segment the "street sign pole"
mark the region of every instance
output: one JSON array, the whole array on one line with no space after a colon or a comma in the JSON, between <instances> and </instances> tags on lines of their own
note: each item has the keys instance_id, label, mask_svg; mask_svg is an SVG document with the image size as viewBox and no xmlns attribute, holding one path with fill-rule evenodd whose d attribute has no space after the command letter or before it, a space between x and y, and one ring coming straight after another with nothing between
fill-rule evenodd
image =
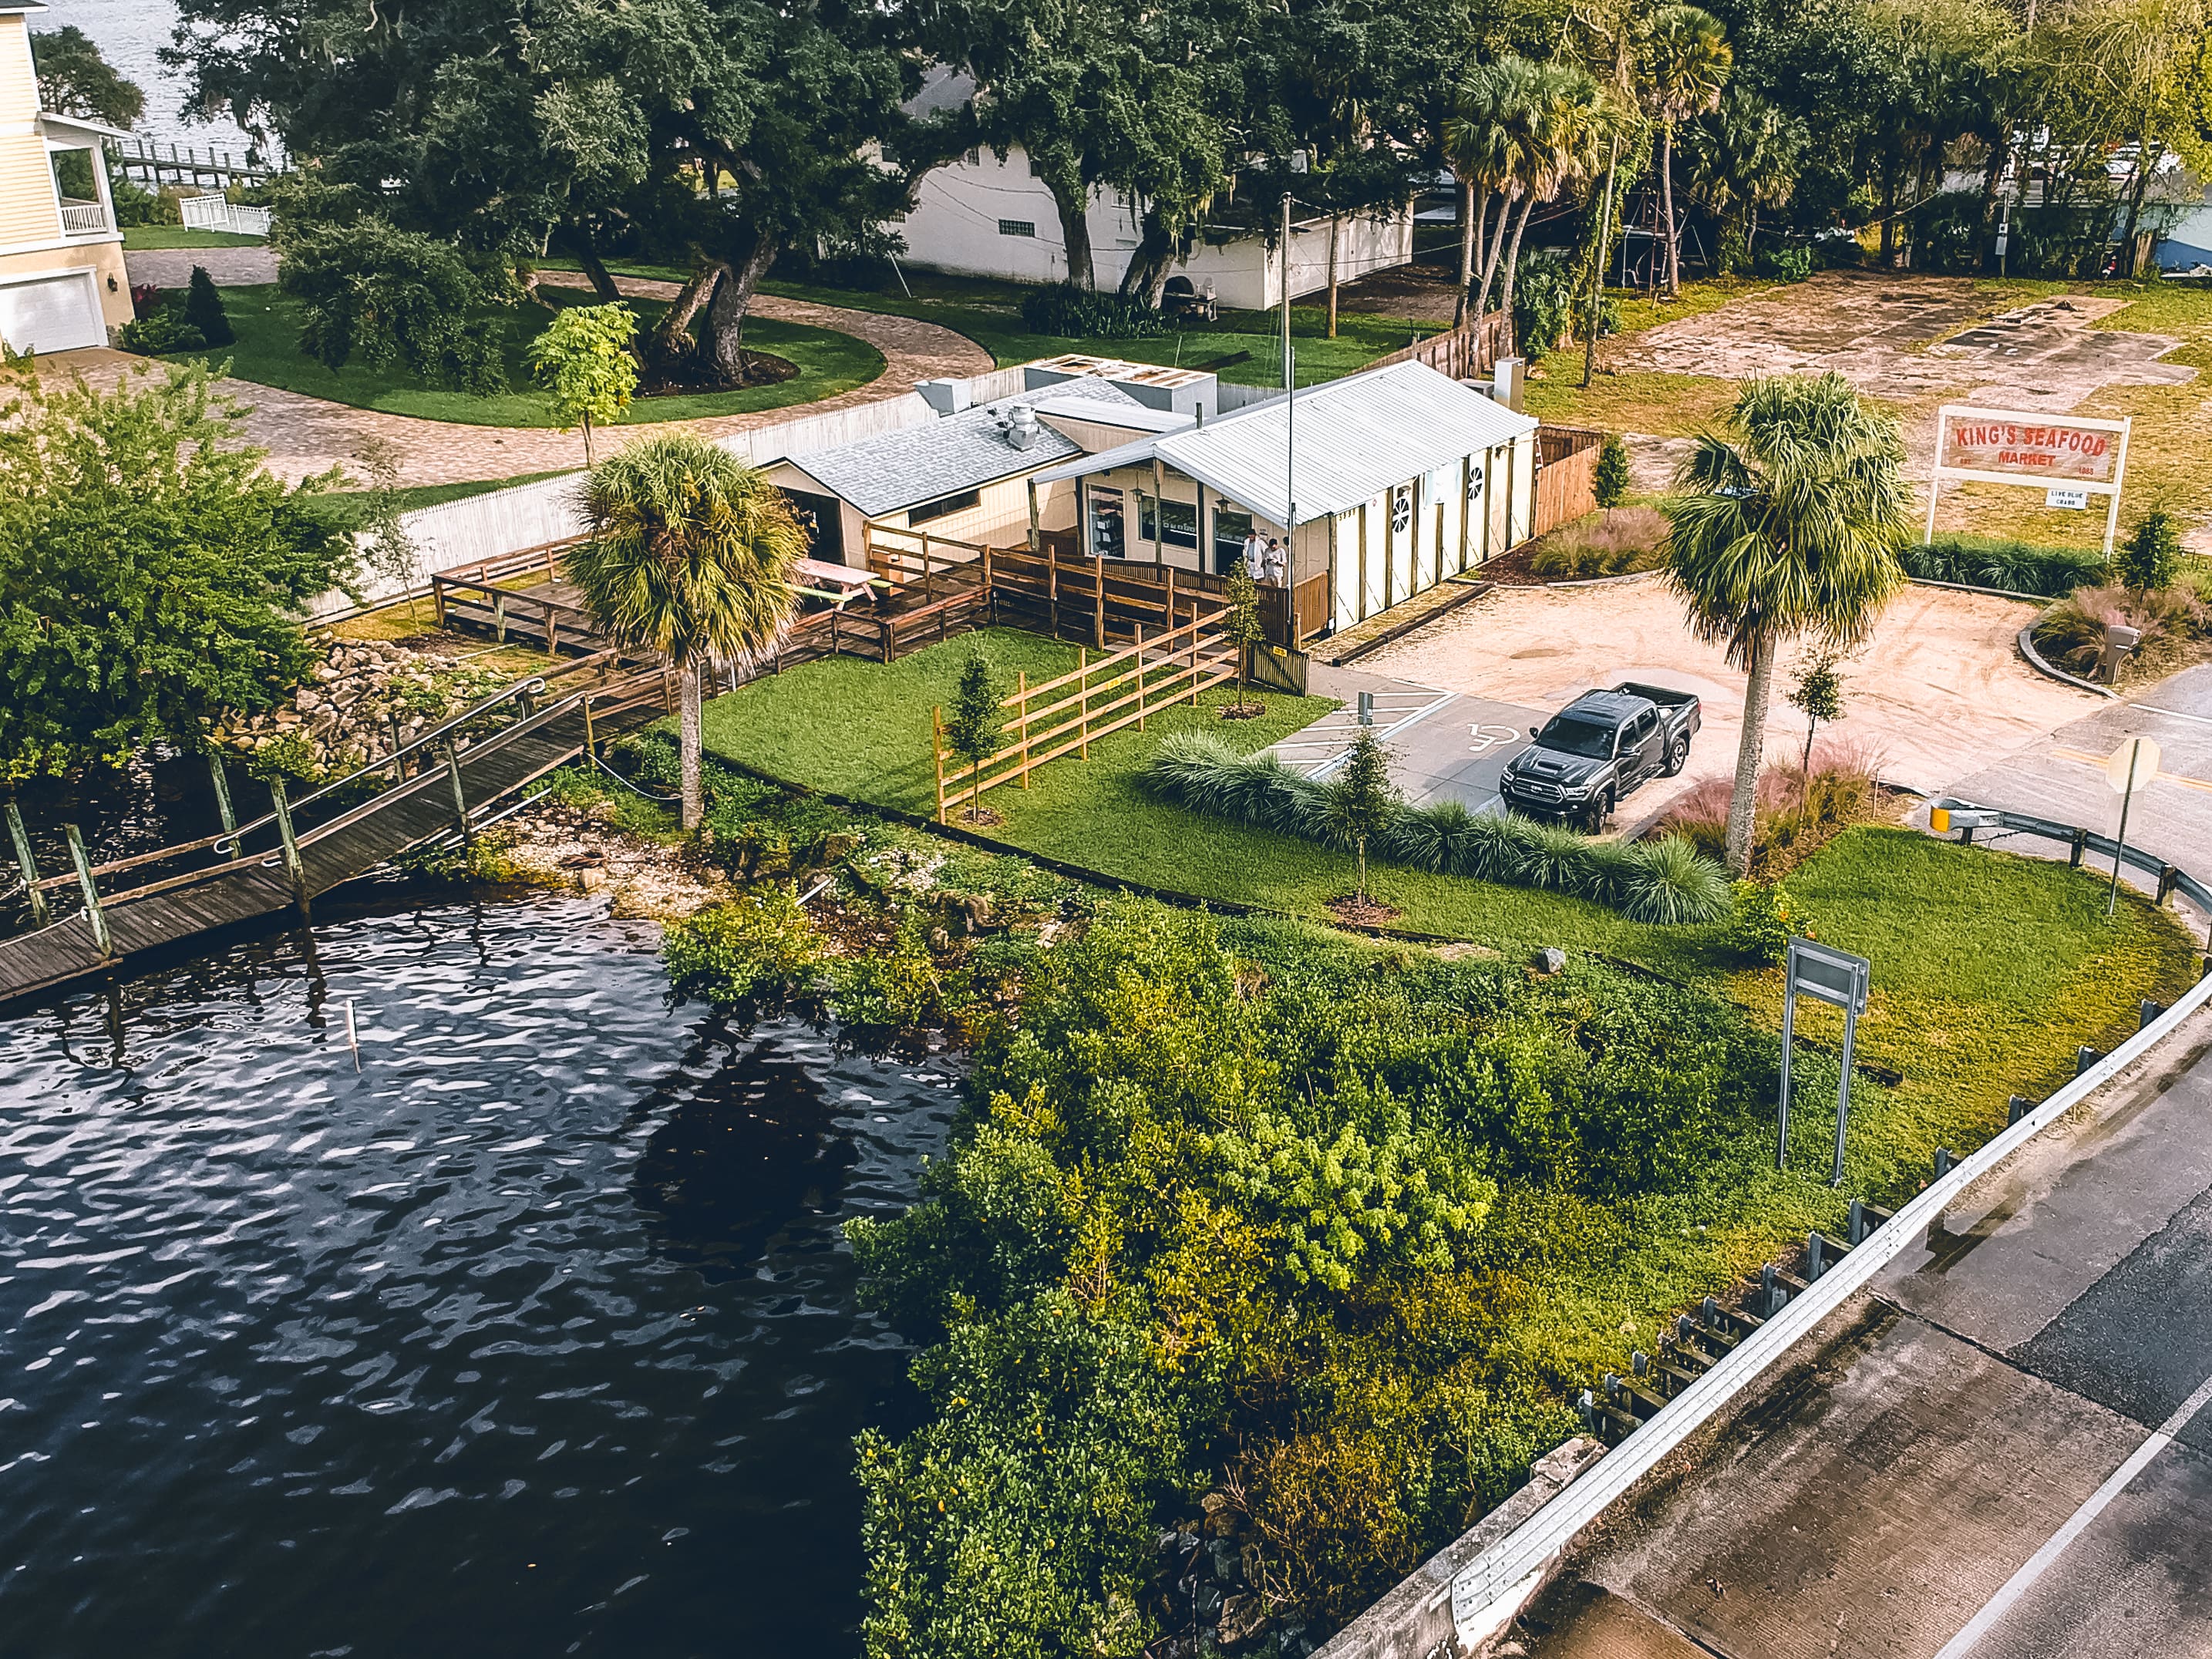
<instances>
[{"instance_id":1,"label":"street sign pole","mask_svg":"<svg viewBox=\"0 0 2212 1659\"><path fill-rule=\"evenodd\" d=\"M1791 1102L1796 1001L1801 994L1840 1008L1845 1015L1845 1029L1838 1096L1836 1139L1831 1186L1841 1185L1847 1137L1850 1089L1855 1054L1856 1018L1866 1011L1871 967L1867 960L1801 937L1790 939L1784 963L1785 988L1782 1040L1781 1085L1778 1117L1777 1170L1786 1168L1789 1113Z\"/></svg>"},{"instance_id":2,"label":"street sign pole","mask_svg":"<svg viewBox=\"0 0 2212 1659\"><path fill-rule=\"evenodd\" d=\"M2156 775L2162 756L2155 740L2142 737L2126 738L2108 760L2106 770L2108 784L2123 797L2106 911L2108 921L2116 914L2117 893L2121 877L2126 832L2133 789L2139 783Z\"/></svg>"}]
</instances>

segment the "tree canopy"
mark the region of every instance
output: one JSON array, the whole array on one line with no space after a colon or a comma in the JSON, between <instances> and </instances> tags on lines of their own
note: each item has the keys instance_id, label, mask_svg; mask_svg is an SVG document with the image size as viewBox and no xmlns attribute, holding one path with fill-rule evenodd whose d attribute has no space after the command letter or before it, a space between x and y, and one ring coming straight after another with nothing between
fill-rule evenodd
<instances>
[{"instance_id":1,"label":"tree canopy","mask_svg":"<svg viewBox=\"0 0 2212 1659\"><path fill-rule=\"evenodd\" d=\"M137 85L124 78L105 58L95 42L73 24L49 31L33 31L31 40L41 108L53 113L94 120L125 129L134 125L144 112L144 94Z\"/></svg>"},{"instance_id":2,"label":"tree canopy","mask_svg":"<svg viewBox=\"0 0 2212 1659\"><path fill-rule=\"evenodd\" d=\"M94 390L72 377L56 387L17 370L0 411L0 778L12 780L124 758L154 741L196 745L225 710L264 710L292 689L311 657L298 619L305 603L350 578L354 550L235 439L241 409L215 392L209 371L198 367L137 371L111 391Z\"/></svg>"}]
</instances>

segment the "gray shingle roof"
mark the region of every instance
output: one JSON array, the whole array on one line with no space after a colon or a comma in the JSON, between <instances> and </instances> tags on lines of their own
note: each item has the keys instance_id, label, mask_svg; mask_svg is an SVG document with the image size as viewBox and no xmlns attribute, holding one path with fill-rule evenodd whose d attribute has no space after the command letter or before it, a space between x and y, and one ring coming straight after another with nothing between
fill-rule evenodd
<instances>
[{"instance_id":1,"label":"gray shingle roof","mask_svg":"<svg viewBox=\"0 0 2212 1659\"><path fill-rule=\"evenodd\" d=\"M1144 410L1135 398L1103 380L1079 379L1060 382L927 422L840 447L790 456L789 462L872 519L1071 459L1085 452L1073 441L1041 422L1028 448L1016 448L1000 428L1000 417L1014 405L1079 401L1100 403L1099 418L1110 420L1118 409Z\"/></svg>"}]
</instances>

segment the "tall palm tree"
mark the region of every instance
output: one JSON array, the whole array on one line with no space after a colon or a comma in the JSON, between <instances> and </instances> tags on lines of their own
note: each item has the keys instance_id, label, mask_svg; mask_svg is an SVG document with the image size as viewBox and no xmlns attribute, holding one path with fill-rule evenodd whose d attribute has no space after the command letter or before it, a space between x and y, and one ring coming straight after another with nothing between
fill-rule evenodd
<instances>
[{"instance_id":1,"label":"tall palm tree","mask_svg":"<svg viewBox=\"0 0 2212 1659\"><path fill-rule=\"evenodd\" d=\"M1480 287L1472 308L1479 318L1486 308L1521 165L1516 134L1536 66L1525 58L1509 57L1492 63L1471 65L1455 94L1453 112L1443 125L1444 159L1462 185L1464 205L1461 252L1461 298L1455 312L1455 326L1465 318L1480 262ZM1502 202L1494 232L1488 224L1492 198Z\"/></svg>"},{"instance_id":2,"label":"tall palm tree","mask_svg":"<svg viewBox=\"0 0 2212 1659\"><path fill-rule=\"evenodd\" d=\"M1499 307L1510 319L1513 313L1518 257L1524 234L1535 207L1552 199L1566 184L1589 177L1598 167L1601 136L1609 131L1603 94L1596 81L1584 70L1570 64L1547 63L1538 67L1522 105L1516 147L1521 167L1522 210L1503 261L1504 271Z\"/></svg>"},{"instance_id":3,"label":"tall palm tree","mask_svg":"<svg viewBox=\"0 0 2212 1659\"><path fill-rule=\"evenodd\" d=\"M1863 404L1849 380L1832 372L1820 378L1773 376L1747 383L1729 418L1735 441L1711 433L1702 436L1678 473L1667 543L1669 584L1686 602L1691 629L1700 639L1725 645L1729 662L1748 673L1743 725L1726 839L1727 862L1740 876L1749 869L1755 793L1776 654L1789 639L1808 633L1836 647L1861 641L1905 576L1895 551L1910 532L1909 493L1901 468L1905 452L1894 420Z\"/></svg>"},{"instance_id":4,"label":"tall palm tree","mask_svg":"<svg viewBox=\"0 0 2212 1659\"><path fill-rule=\"evenodd\" d=\"M1744 222L1746 255L1753 251L1760 210L1785 207L1795 191L1808 136L1802 124L1740 83L1730 85L1717 109L1693 127L1688 136L1692 186L1711 210L1738 216Z\"/></svg>"},{"instance_id":5,"label":"tall palm tree","mask_svg":"<svg viewBox=\"0 0 2212 1659\"><path fill-rule=\"evenodd\" d=\"M1700 8L1686 4L1670 4L1656 12L1644 50L1644 84L1649 112L1661 125L1660 179L1668 258L1668 293L1671 297L1680 293L1679 228L1674 210L1672 174L1674 133L1678 125L1716 108L1732 69L1733 55L1719 21Z\"/></svg>"},{"instance_id":6,"label":"tall palm tree","mask_svg":"<svg viewBox=\"0 0 2212 1659\"><path fill-rule=\"evenodd\" d=\"M793 563L805 551L806 539L787 500L758 471L706 440L681 433L632 444L586 472L576 496L591 529L588 538L564 559L564 573L599 630L621 647L665 653L679 674L683 825L696 830L703 817L700 693L702 667L720 659L744 666L771 652L787 624L797 597L790 579Z\"/></svg>"}]
</instances>

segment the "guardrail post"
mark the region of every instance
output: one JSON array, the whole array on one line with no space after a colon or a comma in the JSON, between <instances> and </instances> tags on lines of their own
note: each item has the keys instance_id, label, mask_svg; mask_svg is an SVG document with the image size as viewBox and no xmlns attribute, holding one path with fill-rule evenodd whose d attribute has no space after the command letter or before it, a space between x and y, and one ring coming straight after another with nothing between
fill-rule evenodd
<instances>
[{"instance_id":1,"label":"guardrail post","mask_svg":"<svg viewBox=\"0 0 2212 1659\"><path fill-rule=\"evenodd\" d=\"M43 927L48 924L49 914L45 896L38 884L39 880L22 818L16 801L11 797L6 803L6 816L16 859L27 890L30 910L34 926Z\"/></svg>"},{"instance_id":2,"label":"guardrail post","mask_svg":"<svg viewBox=\"0 0 2212 1659\"><path fill-rule=\"evenodd\" d=\"M1807 1262L1806 1279L1808 1283L1816 1281L1826 1270L1829 1264L1826 1260L1826 1242L1820 1232L1814 1231L1808 1233L1807 1243Z\"/></svg>"},{"instance_id":3,"label":"guardrail post","mask_svg":"<svg viewBox=\"0 0 2212 1659\"><path fill-rule=\"evenodd\" d=\"M1954 1166L1955 1159L1948 1146L1939 1146L1933 1154L1932 1167L1932 1181L1941 1181ZM2016 1114L2010 1121L2016 1121ZM2013 1097L2016 1101L2019 1097Z\"/></svg>"},{"instance_id":4,"label":"guardrail post","mask_svg":"<svg viewBox=\"0 0 2212 1659\"><path fill-rule=\"evenodd\" d=\"M2179 875L2179 868L2168 863L2163 866L2160 872L2156 894L2155 902L2160 906L2164 905L2177 886Z\"/></svg>"},{"instance_id":5,"label":"guardrail post","mask_svg":"<svg viewBox=\"0 0 2212 1659\"><path fill-rule=\"evenodd\" d=\"M2138 1030L2147 1030L2156 1019L2166 1012L2166 1005L2146 998L2139 1004L2139 1016Z\"/></svg>"},{"instance_id":6,"label":"guardrail post","mask_svg":"<svg viewBox=\"0 0 2212 1659\"><path fill-rule=\"evenodd\" d=\"M284 784L280 776L270 780L273 810L280 836L286 872L294 888L298 906L304 919L308 912L308 902L303 860L300 852Z\"/></svg>"},{"instance_id":7,"label":"guardrail post","mask_svg":"<svg viewBox=\"0 0 2212 1659\"><path fill-rule=\"evenodd\" d=\"M2036 1103L2027 1097L2016 1093L2008 1096L2007 1127L2017 1122L2034 1109Z\"/></svg>"},{"instance_id":8,"label":"guardrail post","mask_svg":"<svg viewBox=\"0 0 2212 1659\"><path fill-rule=\"evenodd\" d=\"M2106 1057L2105 1052L2089 1045L2077 1045L2075 1072L2076 1077L2081 1076Z\"/></svg>"},{"instance_id":9,"label":"guardrail post","mask_svg":"<svg viewBox=\"0 0 2212 1659\"><path fill-rule=\"evenodd\" d=\"M2073 833L2070 842L2069 863L2070 868L2079 869L2081 866L2087 848L2088 833L2086 829L2076 829Z\"/></svg>"},{"instance_id":10,"label":"guardrail post","mask_svg":"<svg viewBox=\"0 0 2212 1659\"><path fill-rule=\"evenodd\" d=\"M65 825L67 841L81 884L85 907L100 961L109 961L113 954L111 937L79 828L73 823Z\"/></svg>"}]
</instances>

